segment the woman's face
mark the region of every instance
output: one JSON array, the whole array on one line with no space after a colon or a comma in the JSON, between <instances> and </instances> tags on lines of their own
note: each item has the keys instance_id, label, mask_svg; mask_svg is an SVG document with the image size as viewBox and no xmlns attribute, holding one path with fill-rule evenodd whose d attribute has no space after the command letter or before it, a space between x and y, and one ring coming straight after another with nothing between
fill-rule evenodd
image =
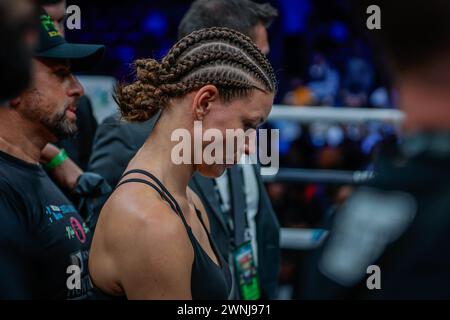
<instances>
[{"instance_id":1,"label":"woman's face","mask_svg":"<svg viewBox=\"0 0 450 320\"><path fill-rule=\"evenodd\" d=\"M202 128L204 139L202 146L203 156L202 164L196 165L196 170L204 176L213 177L217 177L222 175L226 168L230 167L238 162L243 154L250 154L255 152L256 142L256 128L266 120L272 108L274 94L267 93L254 89L248 96L234 99L231 102L225 103L220 99L214 102L209 111L202 121ZM205 137L209 130L211 134L210 137ZM221 139L215 133L220 133ZM206 157L210 157L211 160L207 161ZM222 148L222 152L218 151L218 148Z\"/></svg>"}]
</instances>

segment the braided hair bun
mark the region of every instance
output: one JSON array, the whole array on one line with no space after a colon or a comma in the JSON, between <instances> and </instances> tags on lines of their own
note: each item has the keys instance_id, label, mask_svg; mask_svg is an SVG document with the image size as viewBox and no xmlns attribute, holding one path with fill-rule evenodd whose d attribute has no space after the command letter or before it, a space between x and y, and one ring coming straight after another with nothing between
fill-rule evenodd
<instances>
[{"instance_id":1,"label":"braided hair bun","mask_svg":"<svg viewBox=\"0 0 450 320\"><path fill-rule=\"evenodd\" d=\"M140 122L150 119L159 110L164 107L171 98L181 97L208 84L215 85L219 90L220 96L227 101L247 95L250 91L256 89L266 92L274 93L276 89L276 81L272 67L264 55L256 46L250 38L236 31L226 28L215 27L195 31L178 41L160 63L153 59L140 59L133 62L136 70L136 79L132 84L118 86L115 91L115 99L119 106L123 119Z\"/></svg>"}]
</instances>

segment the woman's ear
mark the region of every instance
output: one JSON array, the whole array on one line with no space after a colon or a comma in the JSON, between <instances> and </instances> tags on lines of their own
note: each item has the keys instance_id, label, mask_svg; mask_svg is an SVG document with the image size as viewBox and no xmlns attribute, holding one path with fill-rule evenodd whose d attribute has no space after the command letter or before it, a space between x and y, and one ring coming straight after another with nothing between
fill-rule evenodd
<instances>
[{"instance_id":1,"label":"woman's ear","mask_svg":"<svg viewBox=\"0 0 450 320\"><path fill-rule=\"evenodd\" d=\"M213 102L219 100L219 92L216 86L212 85L205 85L198 90L194 97L193 102L193 113L196 120L202 121L207 114L211 111L212 105Z\"/></svg>"}]
</instances>

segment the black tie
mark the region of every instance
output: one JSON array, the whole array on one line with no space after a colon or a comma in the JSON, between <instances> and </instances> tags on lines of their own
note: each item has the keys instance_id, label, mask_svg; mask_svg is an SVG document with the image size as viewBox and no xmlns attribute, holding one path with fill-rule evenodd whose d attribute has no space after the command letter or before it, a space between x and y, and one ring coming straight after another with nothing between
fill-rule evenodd
<instances>
[{"instance_id":1,"label":"black tie","mask_svg":"<svg viewBox=\"0 0 450 320\"><path fill-rule=\"evenodd\" d=\"M243 178L242 169L240 165L235 165L228 170L228 173L230 184L232 200L232 204L231 209L233 214L234 226L234 241L236 247L240 246L244 241L245 237L244 236L246 224L246 203L244 190L244 182Z\"/></svg>"}]
</instances>

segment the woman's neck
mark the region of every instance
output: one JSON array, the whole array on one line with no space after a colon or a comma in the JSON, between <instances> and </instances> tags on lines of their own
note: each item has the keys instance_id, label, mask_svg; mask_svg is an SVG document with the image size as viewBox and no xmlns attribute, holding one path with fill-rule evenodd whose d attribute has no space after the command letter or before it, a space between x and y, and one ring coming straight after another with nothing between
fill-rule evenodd
<instances>
[{"instance_id":1,"label":"woman's neck","mask_svg":"<svg viewBox=\"0 0 450 320\"><path fill-rule=\"evenodd\" d=\"M144 144L139 150L131 162L128 169L143 169L148 171L158 178L175 197L187 198L186 190L189 182L194 172L194 166L191 164L175 164L172 158L172 148L180 142L171 141L172 131L180 127L167 120L167 116L163 114Z\"/></svg>"}]
</instances>

